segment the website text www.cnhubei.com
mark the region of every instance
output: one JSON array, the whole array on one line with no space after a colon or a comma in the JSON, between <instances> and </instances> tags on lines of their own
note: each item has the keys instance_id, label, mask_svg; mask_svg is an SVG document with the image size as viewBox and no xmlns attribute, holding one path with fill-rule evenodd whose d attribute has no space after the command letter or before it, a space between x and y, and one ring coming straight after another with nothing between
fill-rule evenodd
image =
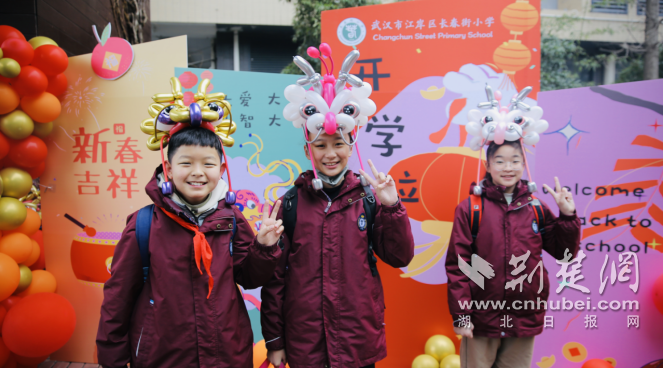
<instances>
[{"instance_id":1,"label":"website text www.cnhubei.com","mask_svg":"<svg viewBox=\"0 0 663 368\"><path fill-rule=\"evenodd\" d=\"M639 300L601 300L594 305L589 297L585 300L567 300L565 297L560 300L550 300L548 301L537 298L537 300L515 300L510 303L504 300L469 300L458 300L460 308L467 311L474 310L549 310L553 311L564 310L570 310L585 311L594 310L605 311L609 310L616 311L624 311L639 310Z\"/></svg>"}]
</instances>

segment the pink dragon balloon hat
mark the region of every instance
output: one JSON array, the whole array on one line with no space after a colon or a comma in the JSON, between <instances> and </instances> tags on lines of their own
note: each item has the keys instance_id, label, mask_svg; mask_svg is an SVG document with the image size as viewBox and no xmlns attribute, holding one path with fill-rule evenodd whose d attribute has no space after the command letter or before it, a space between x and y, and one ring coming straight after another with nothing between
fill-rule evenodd
<instances>
[{"instance_id":1,"label":"pink dragon balloon hat","mask_svg":"<svg viewBox=\"0 0 663 368\"><path fill-rule=\"evenodd\" d=\"M520 141L524 150L525 145L536 145L540 139L540 134L546 131L549 126L548 122L542 119L543 109L538 106L530 106L523 101L532 90L529 86L522 90L511 99L508 106L501 106L502 95L500 91L493 92L492 88L486 83L486 93L488 101L477 104L479 109L473 109L468 112L468 122L465 126L467 133L473 136L469 146L474 150L482 150L483 146L493 141L497 144L502 144L506 141ZM524 159L529 180L528 189L532 194L537 191L537 186L532 180L526 155ZM475 185L473 195L481 196L482 191L482 185ZM479 182L480 165L477 176L477 184Z\"/></svg>"},{"instance_id":2,"label":"pink dragon balloon hat","mask_svg":"<svg viewBox=\"0 0 663 368\"><path fill-rule=\"evenodd\" d=\"M294 127L302 129L310 153L310 145L323 133L331 135L339 132L344 142L350 146L356 145L358 157L362 170L364 169L357 143L359 128L366 124L369 116L373 115L376 111L376 105L369 97L372 92L372 86L349 72L359 57L359 51L353 50L345 57L337 78L333 75L334 71L334 65L331 48L328 44L322 43L319 48L309 47L306 53L311 57L320 60L325 70L325 76L316 73L311 65L303 58L299 56L294 56L294 63L307 75L299 79L296 84L290 85L285 89L284 94L289 103L284 109L284 117L293 123ZM316 190L322 189L322 182L319 178L314 166L312 155L310 155L315 177L312 184ZM350 134L353 138L351 143L346 140L345 134ZM360 180L364 186L369 185L363 175ZM324 60L329 59L331 70ZM307 91L302 87L307 85L311 86Z\"/></svg>"}]
</instances>

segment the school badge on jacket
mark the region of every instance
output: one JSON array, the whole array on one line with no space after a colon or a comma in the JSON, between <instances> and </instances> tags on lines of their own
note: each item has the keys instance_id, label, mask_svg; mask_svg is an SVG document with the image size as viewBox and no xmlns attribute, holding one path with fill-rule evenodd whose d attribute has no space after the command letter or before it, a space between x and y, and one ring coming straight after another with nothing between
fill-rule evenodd
<instances>
[{"instance_id":1,"label":"school badge on jacket","mask_svg":"<svg viewBox=\"0 0 663 368\"><path fill-rule=\"evenodd\" d=\"M358 222L358 227L360 231L365 231L367 227L367 222L366 218L365 213L361 213L361 214L358 219L357 224Z\"/></svg>"}]
</instances>

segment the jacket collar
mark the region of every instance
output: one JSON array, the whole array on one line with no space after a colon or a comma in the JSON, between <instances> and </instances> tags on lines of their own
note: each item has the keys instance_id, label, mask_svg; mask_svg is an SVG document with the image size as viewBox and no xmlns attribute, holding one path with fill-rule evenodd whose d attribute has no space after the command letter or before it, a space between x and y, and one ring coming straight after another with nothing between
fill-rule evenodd
<instances>
[{"instance_id":1,"label":"jacket collar","mask_svg":"<svg viewBox=\"0 0 663 368\"><path fill-rule=\"evenodd\" d=\"M347 192L352 190L357 187L361 187L361 183L357 175L350 170L348 170L345 175L345 179L340 185L345 187L338 194L337 198ZM317 192L312 185L312 181L315 177L312 171L308 170L300 175L295 182L294 185L302 188L315 194Z\"/></svg>"},{"instance_id":2,"label":"jacket collar","mask_svg":"<svg viewBox=\"0 0 663 368\"><path fill-rule=\"evenodd\" d=\"M488 199L499 202L503 199L506 188L505 186L495 185L492 181L484 179L478 184L483 188L483 192L482 196ZM519 199L524 198L530 197L533 195L529 191L527 186L528 182L527 180L520 180L516 186L513 193L513 203L517 202ZM473 182L470 188L470 194L473 194L473 189L477 184Z\"/></svg>"}]
</instances>

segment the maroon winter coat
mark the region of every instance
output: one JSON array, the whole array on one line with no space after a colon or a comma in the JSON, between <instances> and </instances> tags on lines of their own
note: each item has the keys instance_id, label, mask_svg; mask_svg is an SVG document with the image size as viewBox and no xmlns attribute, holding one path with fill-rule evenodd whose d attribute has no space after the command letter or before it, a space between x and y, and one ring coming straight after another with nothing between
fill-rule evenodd
<instances>
[{"instance_id":1,"label":"maroon winter coat","mask_svg":"<svg viewBox=\"0 0 663 368\"><path fill-rule=\"evenodd\" d=\"M483 183L484 191L483 212L476 240L477 255L492 265L495 275L492 279L484 278L484 290L467 277L458 267L458 256L471 265L472 238L469 220L469 198L457 205L446 261L446 268L448 279L448 303L454 322L462 315L470 315L474 328L473 335L496 338L536 336L542 332L545 313L544 309L524 310L524 301L533 299L536 309L537 299L547 300L549 293L548 271L543 267L543 290L538 293L540 282L540 269L537 267L531 283L524 279L522 293L518 285L514 290L505 288L507 282L532 273L542 259L543 249L558 260L563 259L567 247L574 258L579 249L580 237L580 221L576 215L556 217L542 201L545 217L545 230L542 235L534 231L533 222L535 218L534 209L529 204L534 198L527 189L527 181L521 181L514 190L512 203L508 206L504 196L505 187L495 185L487 179ZM505 310L496 309L464 310L459 305L459 301L506 301ZM524 255L529 249L531 253L525 264L525 270L514 276L515 267L509 263L512 256L518 257ZM504 315L510 315L512 327L500 327ZM516 305L521 310L515 310L511 307L514 300L521 300Z\"/></svg>"},{"instance_id":2,"label":"maroon winter coat","mask_svg":"<svg viewBox=\"0 0 663 368\"><path fill-rule=\"evenodd\" d=\"M358 222L364 211L362 198L366 195L357 177L350 171L346 174L342 189L326 211L328 200L324 193L315 191L312 186L313 173L309 171L300 176L295 183L298 188L297 221L292 241L283 235L284 253L272 279L262 289L261 319L263 335L269 350L285 349L289 365L293 368L321 367L356 368L372 364L386 357L386 346L384 322L384 297L380 276L373 277L369 267L367 230L360 230ZM374 251L384 262L394 267L406 267L414 256L414 243L406 210L400 202L394 206L382 205L378 201L373 233ZM284 201L277 218L283 218L284 207L288 205Z\"/></svg>"},{"instance_id":3,"label":"maroon winter coat","mask_svg":"<svg viewBox=\"0 0 663 368\"><path fill-rule=\"evenodd\" d=\"M201 262L202 276L196 266L193 247L193 232L185 229L167 216L159 208L154 211L150 235L150 267L148 281L143 285L141 259L135 233L136 213L129 216L127 225L115 249L110 280L105 283L101 317L97 336L98 362L106 368L124 367L130 362L132 367L210 367L247 368L252 367L253 336L247 311L237 283L248 289L259 287L270 278L281 254L279 246L266 247L258 243L250 226L236 206L227 205L223 199L214 211L205 218L201 228L213 251L211 270L215 282L208 300L208 277ZM168 197L162 195L155 176L145 189L155 204L193 223L189 216ZM230 256L229 244L235 216L237 229Z\"/></svg>"}]
</instances>

